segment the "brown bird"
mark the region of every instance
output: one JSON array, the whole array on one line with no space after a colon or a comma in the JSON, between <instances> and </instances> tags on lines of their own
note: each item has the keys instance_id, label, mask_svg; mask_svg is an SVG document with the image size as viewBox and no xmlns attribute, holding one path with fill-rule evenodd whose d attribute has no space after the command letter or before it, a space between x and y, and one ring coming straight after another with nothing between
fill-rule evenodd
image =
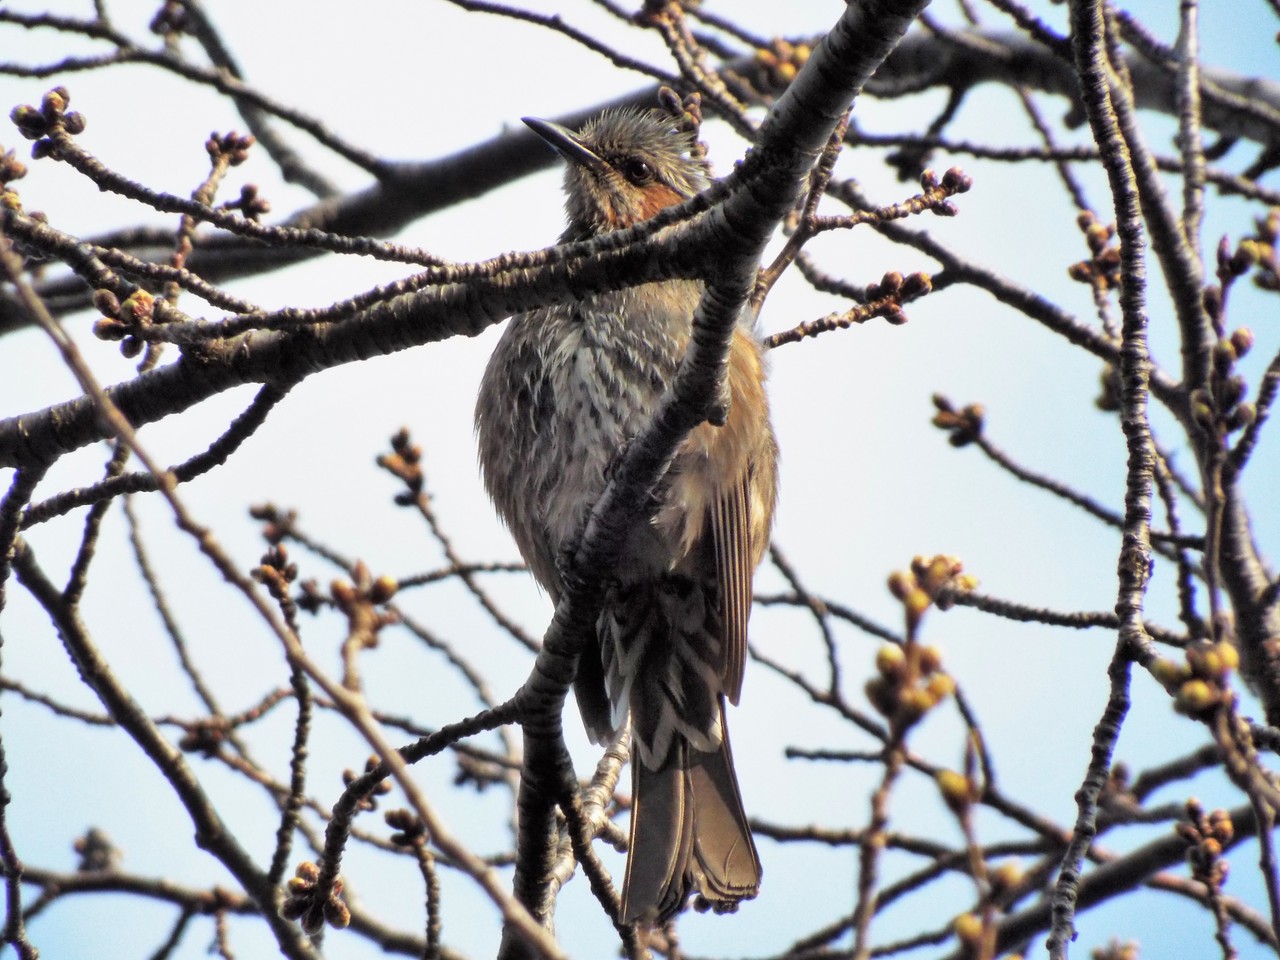
<instances>
[{"instance_id":1,"label":"brown bird","mask_svg":"<svg viewBox=\"0 0 1280 960\"><path fill-rule=\"evenodd\" d=\"M737 704L741 690L754 571L767 545L775 501L777 452L764 389L764 369L760 342L746 320L734 332L728 362L729 409L723 426L703 422L684 441L656 494L650 519L631 532L597 625L598 646L582 656L574 689L587 731L596 743L608 744L630 715L633 785L629 854L622 896L622 920L658 923L678 913L694 886L713 907L724 911L757 894L762 870L741 802L724 717L724 699ZM557 601L563 589L556 559L580 537L618 454L648 424L685 353L703 285L693 280L670 280L582 298L512 317L485 371L474 415L485 485L536 579ZM562 243L632 226L697 193L708 185L702 162L690 156L694 138L663 111L618 110L605 113L576 132L543 120L524 121L568 161L565 183L568 224Z\"/></svg>"}]
</instances>

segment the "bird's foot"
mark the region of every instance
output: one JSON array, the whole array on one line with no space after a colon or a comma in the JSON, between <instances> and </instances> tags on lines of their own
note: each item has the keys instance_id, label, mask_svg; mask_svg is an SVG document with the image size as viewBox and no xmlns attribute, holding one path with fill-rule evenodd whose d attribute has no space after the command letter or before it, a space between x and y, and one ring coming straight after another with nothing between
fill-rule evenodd
<instances>
[{"instance_id":1,"label":"bird's foot","mask_svg":"<svg viewBox=\"0 0 1280 960\"><path fill-rule=\"evenodd\" d=\"M731 405L731 396L727 375L721 379L718 385L717 394L707 412L707 421L717 427L722 427L726 424Z\"/></svg>"}]
</instances>

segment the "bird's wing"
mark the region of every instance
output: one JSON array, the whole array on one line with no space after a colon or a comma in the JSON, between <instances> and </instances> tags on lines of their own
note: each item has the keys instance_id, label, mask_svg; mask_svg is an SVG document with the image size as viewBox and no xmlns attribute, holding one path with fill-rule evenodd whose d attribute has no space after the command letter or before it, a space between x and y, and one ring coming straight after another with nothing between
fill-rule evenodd
<instances>
[{"instance_id":1,"label":"bird's wing","mask_svg":"<svg viewBox=\"0 0 1280 960\"><path fill-rule=\"evenodd\" d=\"M723 691L730 701L737 705L741 691L747 646L747 626L752 600L752 571L750 505L750 471L744 471L741 478L726 489L711 507L711 526L714 542L717 579L719 584L723 658L721 669Z\"/></svg>"}]
</instances>

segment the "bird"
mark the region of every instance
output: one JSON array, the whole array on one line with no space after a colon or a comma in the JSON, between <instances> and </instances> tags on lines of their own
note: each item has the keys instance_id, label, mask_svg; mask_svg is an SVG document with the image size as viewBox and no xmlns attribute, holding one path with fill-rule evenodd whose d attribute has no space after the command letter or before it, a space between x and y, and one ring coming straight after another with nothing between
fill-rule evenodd
<instances>
[{"instance_id":1,"label":"bird","mask_svg":"<svg viewBox=\"0 0 1280 960\"><path fill-rule=\"evenodd\" d=\"M581 658L573 689L589 737L607 745L630 720L632 799L628 854L619 914L624 922L659 925L680 912L695 889L709 908L725 913L758 894L762 869L741 799L725 721L725 700L737 705L742 688L753 573L768 546L777 492L777 447L766 395L764 357L754 318L743 318L733 331L727 365L727 406L722 423L702 422L682 442L648 505L651 515L629 533L616 568L609 573L595 640ZM483 373L474 415L484 485L537 582L556 603L565 589L561 563L580 537L622 451L647 426L672 381L691 338L693 316L704 288L699 280L671 279L578 298L511 317ZM523 122L565 159L566 228L559 242L579 241L633 226L707 188L706 164L695 153L696 135L663 109L624 108L604 112L576 132L541 118Z\"/></svg>"}]
</instances>

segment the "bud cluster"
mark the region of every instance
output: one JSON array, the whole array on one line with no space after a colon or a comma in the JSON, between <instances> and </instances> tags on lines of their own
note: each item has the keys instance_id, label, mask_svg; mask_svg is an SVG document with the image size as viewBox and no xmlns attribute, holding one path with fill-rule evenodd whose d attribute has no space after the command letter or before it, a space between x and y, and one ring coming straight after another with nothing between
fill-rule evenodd
<instances>
[{"instance_id":1,"label":"bud cluster","mask_svg":"<svg viewBox=\"0 0 1280 960\"><path fill-rule=\"evenodd\" d=\"M298 570L296 563L290 562L287 548L283 543L276 543L261 558L260 565L250 573L253 578L267 587L273 598L279 601L287 599L289 594L289 585L297 578Z\"/></svg>"},{"instance_id":2,"label":"bud cluster","mask_svg":"<svg viewBox=\"0 0 1280 960\"><path fill-rule=\"evenodd\" d=\"M17 159L14 150L4 151L0 146L0 192L3 192L4 198L3 202L6 207L16 208L16 196L13 200L9 199L8 183L24 178L27 172L26 164Z\"/></svg>"},{"instance_id":3,"label":"bud cluster","mask_svg":"<svg viewBox=\"0 0 1280 960\"><path fill-rule=\"evenodd\" d=\"M1245 400L1246 382L1236 371L1237 362L1253 347L1254 335L1247 327L1228 332L1226 322L1227 302L1233 283L1265 258L1272 260L1270 269L1259 269L1259 276L1274 277L1274 256L1270 239L1246 238L1234 251L1224 235L1217 248L1217 284L1206 285L1202 292L1203 308L1218 339L1211 347L1208 379L1189 394L1190 415L1208 438L1221 447L1228 435L1253 423L1257 417L1256 405ZM1276 224L1269 222L1258 222L1259 237L1269 236L1273 241Z\"/></svg>"},{"instance_id":4,"label":"bud cluster","mask_svg":"<svg viewBox=\"0 0 1280 960\"><path fill-rule=\"evenodd\" d=\"M957 411L948 398L940 394L933 394L932 401L937 412L931 421L934 426L949 433L948 442L953 446L959 448L969 445L981 437L984 424L985 408L980 404L970 404Z\"/></svg>"},{"instance_id":5,"label":"bud cluster","mask_svg":"<svg viewBox=\"0 0 1280 960\"><path fill-rule=\"evenodd\" d=\"M96 827L91 827L73 842L73 849L80 859L75 870L81 873L96 873L109 872L116 869L122 857L121 851L104 831Z\"/></svg>"},{"instance_id":6,"label":"bud cluster","mask_svg":"<svg viewBox=\"0 0 1280 960\"><path fill-rule=\"evenodd\" d=\"M219 134L215 131L210 134L205 144L206 151L214 162L225 162L230 166L238 166L247 160L249 149L256 143L256 138L251 135L242 135L232 131L225 134Z\"/></svg>"},{"instance_id":7,"label":"bud cluster","mask_svg":"<svg viewBox=\"0 0 1280 960\"><path fill-rule=\"evenodd\" d=\"M1194 878L1214 890L1220 889L1227 877L1229 863L1221 857L1224 850L1234 839L1234 827L1229 812L1220 808L1206 814L1198 801L1192 797L1186 804L1187 820L1178 822L1175 829L1178 835L1188 842L1187 859Z\"/></svg>"},{"instance_id":8,"label":"bud cluster","mask_svg":"<svg viewBox=\"0 0 1280 960\"><path fill-rule=\"evenodd\" d=\"M1239 328L1213 345L1209 383L1191 392L1190 401L1192 417L1201 428L1220 441L1230 434L1252 423L1257 417L1255 404L1244 400L1247 390L1244 378L1234 372L1236 361L1241 358L1251 349L1254 340L1252 332L1246 328Z\"/></svg>"},{"instance_id":9,"label":"bud cluster","mask_svg":"<svg viewBox=\"0 0 1280 960\"><path fill-rule=\"evenodd\" d=\"M215 717L211 716L194 720L186 724L186 729L178 743L179 750L189 753L197 753L207 758L217 757L231 730L231 726L224 717Z\"/></svg>"},{"instance_id":10,"label":"bud cluster","mask_svg":"<svg viewBox=\"0 0 1280 960\"><path fill-rule=\"evenodd\" d=\"M297 866L295 874L287 883L287 895L281 907L281 916L288 920L299 920L304 931L311 935L318 934L326 923L337 929L343 929L349 925L351 918L350 910L341 899L343 884L341 878L335 878L326 896L321 897L318 885L321 870L313 861L303 861Z\"/></svg>"},{"instance_id":11,"label":"bud cluster","mask_svg":"<svg viewBox=\"0 0 1280 960\"><path fill-rule=\"evenodd\" d=\"M1228 684L1229 675L1239 667L1239 657L1235 646L1226 640L1213 643L1206 642L1187 647L1182 664L1168 658L1158 658L1150 664L1150 672L1174 697L1175 709L1191 718L1203 719L1222 705L1231 706L1234 702L1234 695Z\"/></svg>"},{"instance_id":12,"label":"bud cluster","mask_svg":"<svg viewBox=\"0 0 1280 960\"><path fill-rule=\"evenodd\" d=\"M1099 394L1095 399L1095 405L1100 411L1114 413L1120 411L1123 392L1123 385L1119 367L1114 363L1107 363L1099 374Z\"/></svg>"},{"instance_id":13,"label":"bud cluster","mask_svg":"<svg viewBox=\"0 0 1280 960\"><path fill-rule=\"evenodd\" d=\"M222 206L227 209L239 209L247 219L256 221L271 210L271 205L269 200L260 195L258 186L254 184L243 184L238 199L225 202Z\"/></svg>"},{"instance_id":14,"label":"bud cluster","mask_svg":"<svg viewBox=\"0 0 1280 960\"><path fill-rule=\"evenodd\" d=\"M94 292L93 299L94 306L104 315L94 323L93 332L100 340L120 342L121 354L127 358L136 357L145 346L145 341L138 335L141 330L153 322L156 305L155 297L147 291L139 288L132 291L122 303L112 290L101 288Z\"/></svg>"},{"instance_id":15,"label":"bud cluster","mask_svg":"<svg viewBox=\"0 0 1280 960\"><path fill-rule=\"evenodd\" d=\"M279 544L290 534L297 519L297 511L292 509L283 511L270 502L251 506L249 511L250 517L265 524L262 533L263 537L269 544Z\"/></svg>"},{"instance_id":16,"label":"bud cluster","mask_svg":"<svg viewBox=\"0 0 1280 960\"><path fill-rule=\"evenodd\" d=\"M953 918L951 927L962 947L960 954L967 960L994 956L999 926L1000 911L988 908L977 911L962 913ZM987 872L988 890L983 903L992 903L1008 896L1024 880L1024 872L1019 864L1012 862L1007 862ZM1022 960L1021 954L1009 954L1003 960Z\"/></svg>"},{"instance_id":17,"label":"bud cluster","mask_svg":"<svg viewBox=\"0 0 1280 960\"><path fill-rule=\"evenodd\" d=\"M47 92L42 99L40 107L21 105L14 107L9 116L24 138L34 141L31 153L34 159L58 155L58 142L62 137L79 135L86 128L85 116L77 112L66 110L71 96L65 87L59 86Z\"/></svg>"},{"instance_id":18,"label":"bud cluster","mask_svg":"<svg viewBox=\"0 0 1280 960\"><path fill-rule=\"evenodd\" d=\"M973 184L973 179L959 167L950 167L939 180L934 170L927 168L921 172L920 183L928 203L928 209L936 215L949 217L958 215L958 207L947 198L969 191Z\"/></svg>"},{"instance_id":19,"label":"bud cluster","mask_svg":"<svg viewBox=\"0 0 1280 960\"><path fill-rule=\"evenodd\" d=\"M774 39L767 48L756 49L755 57L756 63L762 68L769 83L776 90L785 89L793 80L812 54L812 47L805 43L794 43L780 37Z\"/></svg>"},{"instance_id":20,"label":"bud cluster","mask_svg":"<svg viewBox=\"0 0 1280 960\"><path fill-rule=\"evenodd\" d=\"M1090 258L1071 265L1068 269L1068 275L1073 279L1093 287L1096 295L1102 295L1119 287L1121 276L1120 271L1121 261L1119 247L1114 243L1115 225L1100 223L1093 212L1085 210L1077 215L1077 225L1084 235L1090 252Z\"/></svg>"},{"instance_id":21,"label":"bud cluster","mask_svg":"<svg viewBox=\"0 0 1280 960\"><path fill-rule=\"evenodd\" d=\"M382 628L399 622L399 617L394 611L374 609L388 603L398 590L398 583L394 577L384 574L374 578L365 564L358 560L352 568L353 582L340 578L333 580L330 585L329 597L333 605L347 617L351 634L359 637L362 647L371 648L378 646L378 634Z\"/></svg>"},{"instance_id":22,"label":"bud cluster","mask_svg":"<svg viewBox=\"0 0 1280 960\"><path fill-rule=\"evenodd\" d=\"M415 813L403 808L398 808L387 812L384 816L385 822L395 831L389 839L392 844L402 847L415 847L424 844L427 840L427 827Z\"/></svg>"},{"instance_id":23,"label":"bud cluster","mask_svg":"<svg viewBox=\"0 0 1280 960\"><path fill-rule=\"evenodd\" d=\"M396 494L395 501L399 506L413 506L423 492L424 482L424 474L421 463L422 459L422 448L412 442L407 428L401 428L391 439L392 453L378 456L376 461L378 465L400 479L408 489Z\"/></svg>"},{"instance_id":24,"label":"bud cluster","mask_svg":"<svg viewBox=\"0 0 1280 960\"><path fill-rule=\"evenodd\" d=\"M398 589L398 582L391 575L384 574L374 579L363 562L357 561L353 568L354 584L342 579L335 579L330 587L335 603L341 608L343 604L350 603L365 602L381 605L390 601Z\"/></svg>"},{"instance_id":25,"label":"bud cluster","mask_svg":"<svg viewBox=\"0 0 1280 960\"><path fill-rule=\"evenodd\" d=\"M912 633L929 607L936 605L941 610L949 609L951 602L949 591L968 592L976 588L978 581L973 575L963 573L963 565L958 558L945 555L936 555L929 559L919 556L913 558L910 571L897 571L890 575L888 585L891 593L904 604L908 629Z\"/></svg>"},{"instance_id":26,"label":"bud cluster","mask_svg":"<svg viewBox=\"0 0 1280 960\"><path fill-rule=\"evenodd\" d=\"M24 212L18 191L10 187L12 183L25 177L27 172L26 165L16 157L15 152L11 149L6 152L0 144L0 211ZM33 212L30 218L44 220L44 214ZM18 247L22 252L27 253L25 246L19 243Z\"/></svg>"},{"instance_id":27,"label":"bud cluster","mask_svg":"<svg viewBox=\"0 0 1280 960\"><path fill-rule=\"evenodd\" d=\"M1231 266L1236 275L1241 275L1250 269L1254 269L1253 281L1259 288L1273 292L1280 292L1280 264L1277 260L1276 252L1277 242L1280 237L1280 208L1271 208L1266 216L1255 221L1256 229L1255 236L1242 240L1232 257Z\"/></svg>"},{"instance_id":28,"label":"bud cluster","mask_svg":"<svg viewBox=\"0 0 1280 960\"><path fill-rule=\"evenodd\" d=\"M873 707L900 731L914 724L955 690L954 680L941 669L941 652L935 647L909 642L903 645L888 642L878 650L875 662L877 674L865 683L865 692Z\"/></svg>"},{"instance_id":29,"label":"bud cluster","mask_svg":"<svg viewBox=\"0 0 1280 960\"><path fill-rule=\"evenodd\" d=\"M864 297L870 310L866 317L881 316L893 325L905 324L908 318L901 305L932 293L932 278L925 272L915 272L904 277L900 272L891 270L885 273L878 284L871 284L865 288Z\"/></svg>"},{"instance_id":30,"label":"bud cluster","mask_svg":"<svg viewBox=\"0 0 1280 960\"><path fill-rule=\"evenodd\" d=\"M272 597L280 606L287 620L292 623L297 608L290 594L291 585L298 577L298 566L290 561L287 547L282 543L274 543L262 557L259 566L251 570L251 577L265 586Z\"/></svg>"},{"instance_id":31,"label":"bud cluster","mask_svg":"<svg viewBox=\"0 0 1280 960\"><path fill-rule=\"evenodd\" d=\"M389 794L393 788L391 781L383 777L358 801L357 809L361 811L374 811L377 806L377 797ZM356 780L373 772L380 765L380 757L371 754L366 761L364 771L358 774L349 768L344 769L341 776L345 787L350 787Z\"/></svg>"},{"instance_id":32,"label":"bud cluster","mask_svg":"<svg viewBox=\"0 0 1280 960\"><path fill-rule=\"evenodd\" d=\"M711 173L709 163L706 159L708 151L707 144L699 139L703 118L700 93L694 91L682 96L671 87L661 86L658 92L658 100L661 107L675 119L677 130L688 137L690 144L690 158L701 163L709 178Z\"/></svg>"}]
</instances>

